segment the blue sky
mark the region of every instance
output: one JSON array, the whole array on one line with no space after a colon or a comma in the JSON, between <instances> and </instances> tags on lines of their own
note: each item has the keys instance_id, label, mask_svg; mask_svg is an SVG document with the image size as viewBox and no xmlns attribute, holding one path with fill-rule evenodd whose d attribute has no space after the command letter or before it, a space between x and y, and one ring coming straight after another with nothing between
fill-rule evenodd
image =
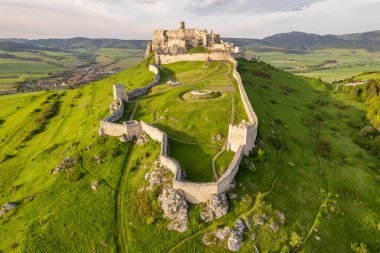
<instances>
[{"instance_id":1,"label":"blue sky","mask_svg":"<svg viewBox=\"0 0 380 253\"><path fill-rule=\"evenodd\" d=\"M186 22L187 27L212 29L224 37L260 38L282 32L299 31L321 34L342 34L375 30L380 30L380 0L31 0L0 0L0 38L58 38L78 37L136 39L150 39L153 29L164 28L169 29L177 27L178 21L182 20Z\"/></svg>"}]
</instances>

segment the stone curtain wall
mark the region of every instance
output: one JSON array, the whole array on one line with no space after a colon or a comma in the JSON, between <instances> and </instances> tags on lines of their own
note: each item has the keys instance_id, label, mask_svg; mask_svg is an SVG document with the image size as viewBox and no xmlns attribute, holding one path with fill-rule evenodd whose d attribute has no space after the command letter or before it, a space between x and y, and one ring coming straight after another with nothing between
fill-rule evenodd
<instances>
[{"instance_id":1,"label":"stone curtain wall","mask_svg":"<svg viewBox=\"0 0 380 253\"><path fill-rule=\"evenodd\" d=\"M229 60L234 64L233 75L236 80L237 80L240 93L242 101L249 119L249 121L257 127L258 123L258 119L255 113L249 100L243 85L242 82L240 75L237 70L238 62L231 56L230 55Z\"/></svg>"},{"instance_id":2,"label":"stone curtain wall","mask_svg":"<svg viewBox=\"0 0 380 253\"><path fill-rule=\"evenodd\" d=\"M230 54L225 52L213 52L211 53L199 53L189 54L169 55L157 55L156 53L156 62L158 62L161 64L167 64L176 62L181 61L208 61L209 59L215 61L226 61L230 60Z\"/></svg>"},{"instance_id":3,"label":"stone curtain wall","mask_svg":"<svg viewBox=\"0 0 380 253\"><path fill-rule=\"evenodd\" d=\"M159 83L160 78L160 74L158 68L154 65L149 65L149 70L155 74L154 81L146 86L142 88L137 88L130 92L127 92L128 101L133 98L139 96L146 94L151 88Z\"/></svg>"},{"instance_id":4,"label":"stone curtain wall","mask_svg":"<svg viewBox=\"0 0 380 253\"><path fill-rule=\"evenodd\" d=\"M180 189L184 192L186 200L194 204L207 201L211 194L218 194L229 190L232 181L238 171L240 162L244 153L252 148L256 138L258 120L248 99L241 80L240 75L237 71L237 62L228 54L218 53L218 58L213 59L225 60L229 60L234 63L233 77L238 81L239 89L244 106L250 121L249 128L246 132L244 141L238 144L237 149L232 161L227 170L217 182L207 183L201 183L184 181L181 176L181 168L178 162L174 159L167 155L168 145L167 134L158 128L144 122L130 121L122 125L113 123L122 117L124 109L124 105L122 102L119 109L100 123L101 129L106 135L117 136L125 135L130 139L134 136L140 135L143 131L147 134L154 140L158 141L161 145L160 158L161 165L166 167L174 174L173 183L173 188ZM210 54L193 54L195 55L179 56L165 56L165 62L186 61L192 60L196 61L201 60L207 60ZM136 93L130 92L132 95L141 94L145 94L148 90L159 82L160 74L156 66L150 65L149 70L155 73L155 79L152 83L145 87L140 89ZM143 89L144 93L139 92Z\"/></svg>"}]
</instances>

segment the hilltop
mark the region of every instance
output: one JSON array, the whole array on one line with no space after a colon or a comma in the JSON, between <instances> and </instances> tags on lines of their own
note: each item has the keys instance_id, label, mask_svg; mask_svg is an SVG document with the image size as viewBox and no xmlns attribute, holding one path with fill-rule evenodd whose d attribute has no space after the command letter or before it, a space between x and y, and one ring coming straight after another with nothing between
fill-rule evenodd
<instances>
[{"instance_id":1,"label":"hilltop","mask_svg":"<svg viewBox=\"0 0 380 253\"><path fill-rule=\"evenodd\" d=\"M198 218L204 206L189 205L189 230L182 234L167 230L167 220L162 218L162 212L157 205L157 191L147 192L139 190L148 185L143 176L150 171L160 152L160 145L149 138L143 146L121 142L116 138L106 138L98 135L99 121L109 115L108 108L113 99L112 88L113 83L125 83L127 91L147 85L153 78L147 67L147 62L81 88L67 91L47 91L1 96L0 101L0 160L0 203L13 202L18 206L1 218L1 233L0 250L29 251L53 251L58 247L64 251L142 252L149 248L153 252L225 252L226 242L216 240L212 233L217 227L232 226L237 219L253 218L252 228L244 230L244 244L239 252L252 252L255 246L262 250L276 251L345 252L361 247L374 252L378 251L379 203L379 185L378 157L355 143L351 134L358 131L355 123L362 122L367 106L341 93L334 93L331 87L318 80L292 75L265 63L239 60L239 72L251 103L260 120L256 151L243 160L236 178L236 188L229 192L229 213L216 221L205 223ZM198 166L210 163L217 149L207 146L176 143L176 139L199 143L212 142L219 148L222 144L212 138L218 132L223 137L226 133L210 121L223 114L219 120L224 124L230 120L220 104L231 104L231 97L222 89L222 96L203 101L181 100L188 91L206 86L230 86L225 63L182 62L163 65L163 80L147 94L126 104L125 119L129 119L136 107L136 116L164 129L174 137L170 142L172 155L182 164L188 164L189 178L208 180L212 173L201 174L195 170L202 168L202 173L211 166ZM72 169L54 175L50 172L70 156L74 163ZM174 78L189 85L173 89L165 82ZM236 122L241 121L241 106L235 98ZM193 114L188 117L183 111L192 109L201 112L202 119ZM218 162L221 172L230 158L228 154ZM205 237L212 242L207 247L204 243ZM95 191L91 188L95 181L99 183ZM199 81L208 76L213 78L206 82ZM201 157L197 163L191 153ZM201 127L208 131L192 131Z\"/></svg>"}]
</instances>

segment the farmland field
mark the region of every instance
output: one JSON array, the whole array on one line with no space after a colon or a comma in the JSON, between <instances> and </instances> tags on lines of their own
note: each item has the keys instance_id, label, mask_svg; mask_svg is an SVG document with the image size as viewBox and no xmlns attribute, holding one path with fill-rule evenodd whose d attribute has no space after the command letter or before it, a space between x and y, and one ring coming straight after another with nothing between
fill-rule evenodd
<instances>
[{"instance_id":1,"label":"farmland field","mask_svg":"<svg viewBox=\"0 0 380 253\"><path fill-rule=\"evenodd\" d=\"M316 78L320 78L326 82L330 82L354 76L365 71L380 71L380 52L370 52L363 49L326 49L324 50L317 50L302 54L290 54L278 52L253 53L260 56L260 59L274 66L287 71L291 73Z\"/></svg>"}]
</instances>

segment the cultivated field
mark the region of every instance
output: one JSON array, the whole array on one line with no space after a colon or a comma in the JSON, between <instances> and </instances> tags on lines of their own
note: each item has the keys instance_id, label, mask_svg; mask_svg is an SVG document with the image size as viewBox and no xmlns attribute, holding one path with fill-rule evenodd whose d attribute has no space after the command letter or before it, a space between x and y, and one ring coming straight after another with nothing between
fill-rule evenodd
<instances>
[{"instance_id":1,"label":"cultivated field","mask_svg":"<svg viewBox=\"0 0 380 253\"><path fill-rule=\"evenodd\" d=\"M315 78L320 78L324 81L329 82L346 78L359 74L365 71L380 71L380 52L369 52L363 49L326 49L324 50L317 50L302 54L290 54L279 52L253 53L259 55L260 59L274 66L292 73Z\"/></svg>"}]
</instances>

